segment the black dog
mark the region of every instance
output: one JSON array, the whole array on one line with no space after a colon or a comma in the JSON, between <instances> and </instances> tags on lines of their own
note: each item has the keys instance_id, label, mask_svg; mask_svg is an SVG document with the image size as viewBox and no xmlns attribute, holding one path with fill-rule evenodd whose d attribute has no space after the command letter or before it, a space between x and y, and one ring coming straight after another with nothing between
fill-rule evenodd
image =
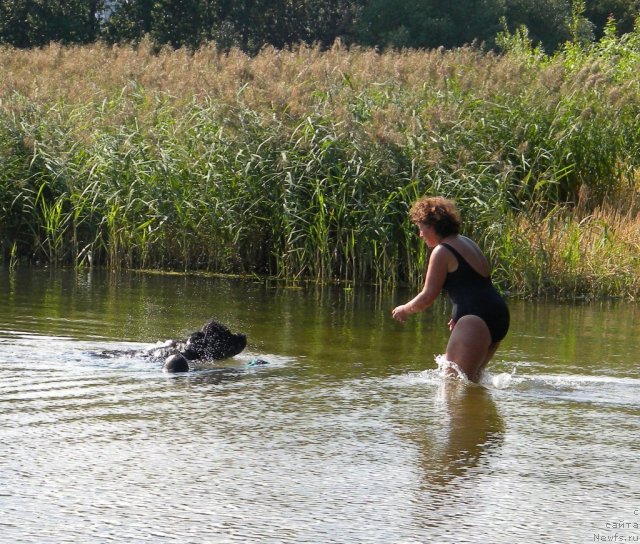
<instances>
[{"instance_id":1,"label":"black dog","mask_svg":"<svg viewBox=\"0 0 640 544\"><path fill-rule=\"evenodd\" d=\"M226 359L235 356L244 350L248 341L244 334L234 334L227 327L212 319L205 324L200 331L194 332L186 340L174 340L168 341L160 346L143 351L139 350L121 351L110 350L94 354L103 357L117 357L122 355L149 358L153 360L164 361L163 371L171 373L189 372L189 361L209 361Z\"/></svg>"},{"instance_id":2,"label":"black dog","mask_svg":"<svg viewBox=\"0 0 640 544\"><path fill-rule=\"evenodd\" d=\"M206 361L226 359L238 354L245 349L247 341L245 334L234 334L225 326L214 320L210 320L203 326L201 330L193 333L183 342L178 341L168 347L175 351L166 357L163 370L171 373L189 371L189 361L202 360Z\"/></svg>"}]
</instances>

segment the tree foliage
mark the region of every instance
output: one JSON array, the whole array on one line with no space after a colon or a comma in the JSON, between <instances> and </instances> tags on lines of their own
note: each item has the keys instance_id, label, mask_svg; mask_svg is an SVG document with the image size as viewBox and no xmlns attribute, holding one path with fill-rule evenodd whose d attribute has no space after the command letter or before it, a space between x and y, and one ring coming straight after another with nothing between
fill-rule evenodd
<instances>
[{"instance_id":1,"label":"tree foliage","mask_svg":"<svg viewBox=\"0 0 640 544\"><path fill-rule=\"evenodd\" d=\"M336 40L381 48L450 48L472 43L493 47L505 21L510 32L525 26L532 42L549 53L578 36L587 39L600 38L610 17L614 20L619 33L630 32L640 12L640 0L542 0L535 2L524 0L462 0L455 2L440 0L66 0L0 0L0 42L21 48L38 47L49 43L78 44L104 40L110 43L138 42L148 35L157 46L196 48L204 43L213 41L222 49L238 47L253 55L266 45L282 48L303 43L317 43L329 48Z\"/></svg>"},{"instance_id":2,"label":"tree foliage","mask_svg":"<svg viewBox=\"0 0 640 544\"><path fill-rule=\"evenodd\" d=\"M585 15L587 19L593 23L596 33L596 38L600 38L604 34L607 22L611 18L616 21L616 28L620 34L626 34L632 32L634 28L635 20L640 13L640 0L609 0L605 1L595 0L587 0L585 3Z\"/></svg>"},{"instance_id":3,"label":"tree foliage","mask_svg":"<svg viewBox=\"0 0 640 544\"><path fill-rule=\"evenodd\" d=\"M434 48L442 45L446 47L457 46L475 41L484 42L491 41L499 29L499 21L504 12L504 0L469 0L455 3L438 0L371 0L363 6L358 22L358 39L365 44L381 46Z\"/></svg>"},{"instance_id":4,"label":"tree foliage","mask_svg":"<svg viewBox=\"0 0 640 544\"><path fill-rule=\"evenodd\" d=\"M19 47L31 47L44 45L53 41L65 44L80 44L94 42L100 35L100 26L98 14L103 11L103 0L68 0L64 2L49 0L0 0L0 43L5 43Z\"/></svg>"},{"instance_id":5,"label":"tree foliage","mask_svg":"<svg viewBox=\"0 0 640 544\"><path fill-rule=\"evenodd\" d=\"M171 0L119 0L112 4L112 11L104 22L104 36L111 42L140 40L148 33L157 45L195 48L205 42L214 41L224 49L234 46L255 54L264 44L280 48L300 43L320 43L329 47L337 38L350 33L358 6L357 0Z\"/></svg>"}]
</instances>

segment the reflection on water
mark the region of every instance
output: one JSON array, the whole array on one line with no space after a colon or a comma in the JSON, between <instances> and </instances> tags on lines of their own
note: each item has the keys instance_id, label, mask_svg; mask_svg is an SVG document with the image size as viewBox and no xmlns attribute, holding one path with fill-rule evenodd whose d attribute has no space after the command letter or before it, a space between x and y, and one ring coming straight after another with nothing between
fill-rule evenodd
<instances>
[{"instance_id":1,"label":"reflection on water","mask_svg":"<svg viewBox=\"0 0 640 544\"><path fill-rule=\"evenodd\" d=\"M24 271L0 274L0 535L12 542L363 542L594 542L594 535L613 535L611 521L640 522L637 515L640 391L638 317L635 304L609 303L569 305L512 301L512 328L481 386L441 378L434 360L446 348L448 309L444 301L401 327L390 318L390 309L409 294L335 288L286 289L276 285L190 276ZM96 358L100 350L142 349L164 339L184 337L212 316L249 337L244 353L181 376L162 374L159 364L137 357ZM264 356L271 364L252 368L251 359ZM630 542L639 533L630 529L624 535Z\"/></svg>"},{"instance_id":2,"label":"reflection on water","mask_svg":"<svg viewBox=\"0 0 640 544\"><path fill-rule=\"evenodd\" d=\"M435 400L436 404L435 409L440 421L438 426L426 425L416 435L422 455L421 463L427 487L444 487L457 477L463 476L480 465L501 444L504 433L504 422L500 416L490 391L486 388L452 379L443 379L439 385Z\"/></svg>"}]
</instances>

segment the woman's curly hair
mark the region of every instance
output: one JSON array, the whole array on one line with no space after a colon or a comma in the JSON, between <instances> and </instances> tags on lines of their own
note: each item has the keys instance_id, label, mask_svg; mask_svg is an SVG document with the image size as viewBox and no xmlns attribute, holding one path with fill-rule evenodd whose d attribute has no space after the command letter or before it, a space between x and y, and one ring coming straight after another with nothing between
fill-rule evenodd
<instances>
[{"instance_id":1,"label":"woman's curly hair","mask_svg":"<svg viewBox=\"0 0 640 544\"><path fill-rule=\"evenodd\" d=\"M440 237L444 237L460 233L461 221L460 214L454 201L441 197L424 197L413 204L410 211L410 218L412 222L416 224L421 223L432 227Z\"/></svg>"}]
</instances>

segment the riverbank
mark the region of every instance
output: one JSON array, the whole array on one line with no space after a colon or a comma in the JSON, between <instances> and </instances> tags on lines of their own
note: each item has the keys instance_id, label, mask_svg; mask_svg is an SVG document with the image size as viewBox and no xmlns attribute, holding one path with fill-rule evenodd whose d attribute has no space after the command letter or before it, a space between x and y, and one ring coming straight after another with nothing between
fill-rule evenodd
<instances>
[{"instance_id":1,"label":"riverbank","mask_svg":"<svg viewBox=\"0 0 640 544\"><path fill-rule=\"evenodd\" d=\"M157 55L145 44L137 48L94 46L23 51L1 48L0 57L4 78L0 85L0 188L2 259L11 266L36 260L51 265L198 270L305 281L420 285L426 256L406 215L412 201L426 193L456 197L462 210L467 234L479 240L494 264L496 281L503 290L520 295L601 296L635 297L640 293L637 203L640 97L637 75L639 53L635 40L606 37L589 49L572 46L550 58L530 48L498 56L474 50L378 52L371 50L301 48L289 51L266 49L253 58L236 51L224 54L211 47L194 52L163 50Z\"/></svg>"}]
</instances>

